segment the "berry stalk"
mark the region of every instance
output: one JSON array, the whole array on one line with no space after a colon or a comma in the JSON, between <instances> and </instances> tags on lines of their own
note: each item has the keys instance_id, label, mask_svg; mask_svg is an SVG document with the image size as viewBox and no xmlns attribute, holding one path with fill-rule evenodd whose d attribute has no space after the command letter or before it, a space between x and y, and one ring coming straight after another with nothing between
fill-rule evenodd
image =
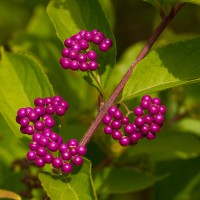
<instances>
[{"instance_id":1,"label":"berry stalk","mask_svg":"<svg viewBox=\"0 0 200 200\"><path fill-rule=\"evenodd\" d=\"M167 16L163 18L161 22L155 30L149 39L146 43L144 47L138 55L120 82L115 90L111 96L104 104L100 109L97 116L96 117L93 121L83 137L80 143L80 145L81 145L85 146L90 140L93 135L100 124L102 120L102 119L107 112L109 107L112 106L122 91L125 85L129 79L131 75L133 70L140 61L146 56L157 39L167 26L181 9L185 4L186 3L178 3L176 7L173 7Z\"/></svg>"}]
</instances>

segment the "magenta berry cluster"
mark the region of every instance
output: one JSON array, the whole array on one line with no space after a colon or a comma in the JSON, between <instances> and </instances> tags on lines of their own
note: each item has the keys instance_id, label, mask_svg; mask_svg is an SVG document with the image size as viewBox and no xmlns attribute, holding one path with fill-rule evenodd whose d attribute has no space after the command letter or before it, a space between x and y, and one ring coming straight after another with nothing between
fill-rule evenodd
<instances>
[{"instance_id":1,"label":"magenta berry cluster","mask_svg":"<svg viewBox=\"0 0 200 200\"><path fill-rule=\"evenodd\" d=\"M109 49L112 45L112 40L108 38L105 37L103 33L97 30L88 31L84 30L81 30L80 32L65 40L64 43L65 47L62 51L62 56L60 60L60 63L63 69L70 69L74 71L80 70L83 71L91 70L92 71L96 70L98 67L97 57L97 53L93 50L92 51L89 43L91 42L96 45L100 45L99 46L100 51L105 52L109 50Z\"/></svg>"},{"instance_id":2,"label":"magenta berry cluster","mask_svg":"<svg viewBox=\"0 0 200 200\"><path fill-rule=\"evenodd\" d=\"M161 105L161 100L158 98L152 98L148 95L144 95L141 100L140 104L141 105L134 108L133 113L135 116L134 122L131 123L128 117L123 115L122 111L119 110L116 106L112 106L108 109L108 113L104 116L102 121L105 125L104 129L104 133L108 135L112 135L113 140L119 140L120 145L125 146L136 144L139 140L145 137L150 140L154 139L162 126L164 121L164 115L166 112L166 107L163 105Z\"/></svg>"},{"instance_id":3,"label":"magenta berry cluster","mask_svg":"<svg viewBox=\"0 0 200 200\"><path fill-rule=\"evenodd\" d=\"M29 145L30 150L27 154L27 158L31 161L35 161L35 165L42 168L45 164L49 164L51 163L53 167L57 169L61 169L63 173L71 173L74 165L82 165L83 161L82 157L87 151L86 147L78 145L78 141L75 139L70 139L67 143L63 143L63 138L51 129L55 126L53 115L63 116L67 110L70 105L59 96L53 96L55 97L39 98L34 99L35 108L28 107L24 108L20 108L17 112L16 122L21 125L20 130L23 134L27 134L32 136L32 140Z\"/></svg>"}]
</instances>

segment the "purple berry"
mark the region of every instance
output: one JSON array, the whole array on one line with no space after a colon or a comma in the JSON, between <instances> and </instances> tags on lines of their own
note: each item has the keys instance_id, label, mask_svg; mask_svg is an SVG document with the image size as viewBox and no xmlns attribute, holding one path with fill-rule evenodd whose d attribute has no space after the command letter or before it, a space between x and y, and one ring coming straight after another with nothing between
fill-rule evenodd
<instances>
[{"instance_id":1,"label":"purple berry","mask_svg":"<svg viewBox=\"0 0 200 200\"><path fill-rule=\"evenodd\" d=\"M57 157L53 159L52 163L53 167L58 168L62 167L63 163L61 158L59 157Z\"/></svg>"},{"instance_id":2,"label":"purple berry","mask_svg":"<svg viewBox=\"0 0 200 200\"><path fill-rule=\"evenodd\" d=\"M57 95L53 97L53 101L59 101L59 102L63 101L62 97L58 95Z\"/></svg>"},{"instance_id":3,"label":"purple berry","mask_svg":"<svg viewBox=\"0 0 200 200\"><path fill-rule=\"evenodd\" d=\"M118 120L114 120L113 122L112 120L111 127L115 130L119 130L122 126L121 122Z\"/></svg>"},{"instance_id":4,"label":"purple berry","mask_svg":"<svg viewBox=\"0 0 200 200\"><path fill-rule=\"evenodd\" d=\"M104 52L108 51L109 47L109 45L107 43L103 42L101 42L99 46L99 49L103 52Z\"/></svg>"},{"instance_id":5,"label":"purple berry","mask_svg":"<svg viewBox=\"0 0 200 200\"><path fill-rule=\"evenodd\" d=\"M93 40L93 34L90 32L85 32L84 37L84 39L88 41L89 42Z\"/></svg>"},{"instance_id":6,"label":"purple berry","mask_svg":"<svg viewBox=\"0 0 200 200\"><path fill-rule=\"evenodd\" d=\"M51 139L53 141L57 141L58 139L58 134L54 132L52 132L51 134L50 132L49 139Z\"/></svg>"},{"instance_id":7,"label":"purple berry","mask_svg":"<svg viewBox=\"0 0 200 200\"><path fill-rule=\"evenodd\" d=\"M29 107L24 108L26 109L27 113L27 114L31 111L33 111L33 108Z\"/></svg>"},{"instance_id":8,"label":"purple berry","mask_svg":"<svg viewBox=\"0 0 200 200\"><path fill-rule=\"evenodd\" d=\"M113 131L112 127L110 126L105 126L104 129L104 133L108 135L112 133Z\"/></svg>"},{"instance_id":9,"label":"purple berry","mask_svg":"<svg viewBox=\"0 0 200 200\"><path fill-rule=\"evenodd\" d=\"M160 105L161 103L161 99L157 98L154 98L151 100L152 104Z\"/></svg>"},{"instance_id":10,"label":"purple berry","mask_svg":"<svg viewBox=\"0 0 200 200\"><path fill-rule=\"evenodd\" d=\"M73 39L69 38L64 41L64 45L67 47L72 47L70 46L74 43Z\"/></svg>"},{"instance_id":11,"label":"purple berry","mask_svg":"<svg viewBox=\"0 0 200 200\"><path fill-rule=\"evenodd\" d=\"M56 107L61 105L61 101L59 100L54 100L52 104L55 108L56 108Z\"/></svg>"},{"instance_id":12,"label":"purple berry","mask_svg":"<svg viewBox=\"0 0 200 200\"><path fill-rule=\"evenodd\" d=\"M105 38L103 41L103 43L106 43L109 47L109 49L112 45L112 40L108 38Z\"/></svg>"},{"instance_id":13,"label":"purple berry","mask_svg":"<svg viewBox=\"0 0 200 200\"><path fill-rule=\"evenodd\" d=\"M115 140L120 140L122 137L123 136L121 132L117 130L115 131L113 131L112 134L112 138Z\"/></svg>"},{"instance_id":14,"label":"purple berry","mask_svg":"<svg viewBox=\"0 0 200 200\"><path fill-rule=\"evenodd\" d=\"M78 145L78 141L75 139L70 139L69 141L68 139L67 145L70 147L77 147Z\"/></svg>"},{"instance_id":15,"label":"purple berry","mask_svg":"<svg viewBox=\"0 0 200 200\"><path fill-rule=\"evenodd\" d=\"M146 136L148 140L151 140L156 138L156 134L149 132Z\"/></svg>"},{"instance_id":16,"label":"purple berry","mask_svg":"<svg viewBox=\"0 0 200 200\"><path fill-rule=\"evenodd\" d=\"M142 129L140 129L143 134L147 134L149 131L149 125L145 124L140 128Z\"/></svg>"},{"instance_id":17,"label":"purple berry","mask_svg":"<svg viewBox=\"0 0 200 200\"><path fill-rule=\"evenodd\" d=\"M74 41L75 40L77 42L83 39L83 36L79 33L76 34L72 37Z\"/></svg>"},{"instance_id":18,"label":"purple berry","mask_svg":"<svg viewBox=\"0 0 200 200\"><path fill-rule=\"evenodd\" d=\"M51 97L46 97L45 100L45 105L48 105L53 103L53 98Z\"/></svg>"},{"instance_id":19,"label":"purple berry","mask_svg":"<svg viewBox=\"0 0 200 200\"><path fill-rule=\"evenodd\" d=\"M167 110L165 106L164 105L160 105L162 106L159 106L159 110L160 114L165 114Z\"/></svg>"},{"instance_id":20,"label":"purple berry","mask_svg":"<svg viewBox=\"0 0 200 200\"><path fill-rule=\"evenodd\" d=\"M95 29L90 32L94 35L93 36L97 34L99 31L96 29Z\"/></svg>"},{"instance_id":21,"label":"purple berry","mask_svg":"<svg viewBox=\"0 0 200 200\"><path fill-rule=\"evenodd\" d=\"M75 71L79 69L79 62L76 60L72 60L70 64L70 69L73 69L71 70Z\"/></svg>"},{"instance_id":22,"label":"purple berry","mask_svg":"<svg viewBox=\"0 0 200 200\"><path fill-rule=\"evenodd\" d=\"M59 147L58 143L54 141L53 141L49 143L48 146L49 150L53 152L57 151Z\"/></svg>"},{"instance_id":23,"label":"purple berry","mask_svg":"<svg viewBox=\"0 0 200 200\"><path fill-rule=\"evenodd\" d=\"M121 123L126 125L127 124L129 123L129 118L125 116L124 115L121 119Z\"/></svg>"},{"instance_id":24,"label":"purple berry","mask_svg":"<svg viewBox=\"0 0 200 200\"><path fill-rule=\"evenodd\" d=\"M97 56L97 53L95 51L91 50L87 52L87 55L88 59L92 60L96 60Z\"/></svg>"},{"instance_id":25,"label":"purple berry","mask_svg":"<svg viewBox=\"0 0 200 200\"><path fill-rule=\"evenodd\" d=\"M32 151L28 151L27 155L27 159L31 161L35 160L36 158L36 152L31 150Z\"/></svg>"},{"instance_id":26,"label":"purple berry","mask_svg":"<svg viewBox=\"0 0 200 200\"><path fill-rule=\"evenodd\" d=\"M108 114L106 114L103 118L103 120L102 120L105 125L109 125L112 120L112 117Z\"/></svg>"},{"instance_id":27,"label":"purple berry","mask_svg":"<svg viewBox=\"0 0 200 200\"><path fill-rule=\"evenodd\" d=\"M116 106L112 106L108 109L108 113L112 116L118 109Z\"/></svg>"},{"instance_id":28,"label":"purple berry","mask_svg":"<svg viewBox=\"0 0 200 200\"><path fill-rule=\"evenodd\" d=\"M40 121L35 122L34 127L37 131L42 131L43 130L45 126L44 122L39 120Z\"/></svg>"},{"instance_id":29,"label":"purple berry","mask_svg":"<svg viewBox=\"0 0 200 200\"><path fill-rule=\"evenodd\" d=\"M77 166L78 166L82 165L83 161L83 158L81 156L77 155L73 157L73 164Z\"/></svg>"},{"instance_id":30,"label":"purple berry","mask_svg":"<svg viewBox=\"0 0 200 200\"><path fill-rule=\"evenodd\" d=\"M38 147L36 151L37 151L37 155L43 157L47 152L46 148L44 147Z\"/></svg>"},{"instance_id":31,"label":"purple berry","mask_svg":"<svg viewBox=\"0 0 200 200\"><path fill-rule=\"evenodd\" d=\"M45 100L42 98L37 98L34 100L34 104L35 106L39 106L43 107L45 104Z\"/></svg>"},{"instance_id":32,"label":"purple berry","mask_svg":"<svg viewBox=\"0 0 200 200\"><path fill-rule=\"evenodd\" d=\"M128 134L131 134L134 130L133 124L128 124L124 126L124 132Z\"/></svg>"},{"instance_id":33,"label":"purple berry","mask_svg":"<svg viewBox=\"0 0 200 200\"><path fill-rule=\"evenodd\" d=\"M72 156L70 152L66 151L67 152L63 152L61 155L62 159L65 160L70 160Z\"/></svg>"},{"instance_id":34,"label":"purple berry","mask_svg":"<svg viewBox=\"0 0 200 200\"><path fill-rule=\"evenodd\" d=\"M117 110L117 111L113 113L113 117L116 119L121 119L123 117L123 113L119 110Z\"/></svg>"},{"instance_id":35,"label":"purple berry","mask_svg":"<svg viewBox=\"0 0 200 200\"><path fill-rule=\"evenodd\" d=\"M160 130L160 126L158 124L152 123L150 126L150 132L155 133L159 132Z\"/></svg>"},{"instance_id":36,"label":"purple berry","mask_svg":"<svg viewBox=\"0 0 200 200\"><path fill-rule=\"evenodd\" d=\"M141 116L137 116L139 117L136 117L134 122L137 127L140 127L144 125L145 121L143 117Z\"/></svg>"},{"instance_id":37,"label":"purple berry","mask_svg":"<svg viewBox=\"0 0 200 200\"><path fill-rule=\"evenodd\" d=\"M62 153L67 151L68 149L68 145L64 143L62 143L59 147L59 151Z\"/></svg>"},{"instance_id":38,"label":"purple berry","mask_svg":"<svg viewBox=\"0 0 200 200\"><path fill-rule=\"evenodd\" d=\"M39 117L34 111L32 111L28 113L27 117L28 117L30 121L37 121Z\"/></svg>"},{"instance_id":39,"label":"purple berry","mask_svg":"<svg viewBox=\"0 0 200 200\"><path fill-rule=\"evenodd\" d=\"M87 148L84 146L78 146L77 151L78 154L81 155L85 155L87 151Z\"/></svg>"},{"instance_id":40,"label":"purple berry","mask_svg":"<svg viewBox=\"0 0 200 200\"><path fill-rule=\"evenodd\" d=\"M37 105L34 109L34 112L39 116L43 116L45 113L45 111L44 107L38 106Z\"/></svg>"},{"instance_id":41,"label":"purple berry","mask_svg":"<svg viewBox=\"0 0 200 200\"><path fill-rule=\"evenodd\" d=\"M129 137L125 136L123 136L119 141L120 145L124 146L128 146L130 144L130 140Z\"/></svg>"},{"instance_id":42,"label":"purple berry","mask_svg":"<svg viewBox=\"0 0 200 200\"><path fill-rule=\"evenodd\" d=\"M65 114L66 110L63 106L57 106L56 109L56 114L60 116L63 116Z\"/></svg>"},{"instance_id":43,"label":"purple berry","mask_svg":"<svg viewBox=\"0 0 200 200\"><path fill-rule=\"evenodd\" d=\"M87 31L86 30L82 30L78 33L81 34L83 37Z\"/></svg>"},{"instance_id":44,"label":"purple berry","mask_svg":"<svg viewBox=\"0 0 200 200\"><path fill-rule=\"evenodd\" d=\"M162 125L164 120L164 116L162 114L158 114L154 116L154 122L157 124Z\"/></svg>"},{"instance_id":45,"label":"purple berry","mask_svg":"<svg viewBox=\"0 0 200 200\"><path fill-rule=\"evenodd\" d=\"M103 41L104 37L104 34L100 32L98 32L93 36L93 40L94 44L99 44Z\"/></svg>"},{"instance_id":46,"label":"purple berry","mask_svg":"<svg viewBox=\"0 0 200 200\"><path fill-rule=\"evenodd\" d=\"M33 135L34 134L34 130L33 126L29 125L25 128L25 132L29 135Z\"/></svg>"},{"instance_id":47,"label":"purple berry","mask_svg":"<svg viewBox=\"0 0 200 200\"><path fill-rule=\"evenodd\" d=\"M49 139L47 137L43 136L39 139L38 143L40 146L45 147L49 144Z\"/></svg>"},{"instance_id":48,"label":"purple berry","mask_svg":"<svg viewBox=\"0 0 200 200\"><path fill-rule=\"evenodd\" d=\"M38 132L35 132L32 137L33 141L38 142L42 136L42 134Z\"/></svg>"},{"instance_id":49,"label":"purple berry","mask_svg":"<svg viewBox=\"0 0 200 200\"><path fill-rule=\"evenodd\" d=\"M63 142L63 140L61 136L58 136L58 141L57 141L60 146Z\"/></svg>"},{"instance_id":50,"label":"purple berry","mask_svg":"<svg viewBox=\"0 0 200 200\"><path fill-rule=\"evenodd\" d=\"M80 62L79 69L82 71L87 71L89 68L89 64L86 62L82 62L81 64Z\"/></svg>"},{"instance_id":51,"label":"purple berry","mask_svg":"<svg viewBox=\"0 0 200 200\"><path fill-rule=\"evenodd\" d=\"M79 63L86 62L87 61L87 57L84 53L80 53L79 55L78 53L77 60Z\"/></svg>"},{"instance_id":52,"label":"purple berry","mask_svg":"<svg viewBox=\"0 0 200 200\"><path fill-rule=\"evenodd\" d=\"M93 71L97 69L98 67L98 63L95 61L90 61L89 64L89 69Z\"/></svg>"},{"instance_id":53,"label":"purple berry","mask_svg":"<svg viewBox=\"0 0 200 200\"><path fill-rule=\"evenodd\" d=\"M148 109L151 104L152 103L148 100L142 100L140 104L141 108L144 109Z\"/></svg>"},{"instance_id":54,"label":"purple berry","mask_svg":"<svg viewBox=\"0 0 200 200\"><path fill-rule=\"evenodd\" d=\"M76 43L72 45L71 48L73 50L77 51L77 52L81 51L81 46L78 44ZM70 53L69 52L69 54L70 54Z\"/></svg>"},{"instance_id":55,"label":"purple berry","mask_svg":"<svg viewBox=\"0 0 200 200\"><path fill-rule=\"evenodd\" d=\"M63 69L69 69L70 68L71 60L68 58L63 57L61 58L60 59L60 63Z\"/></svg>"},{"instance_id":56,"label":"purple berry","mask_svg":"<svg viewBox=\"0 0 200 200\"><path fill-rule=\"evenodd\" d=\"M152 105L148 108L150 109L148 109L150 114L155 115L159 113L159 109L157 105Z\"/></svg>"},{"instance_id":57,"label":"purple berry","mask_svg":"<svg viewBox=\"0 0 200 200\"><path fill-rule=\"evenodd\" d=\"M129 139L130 139L132 143L137 143L140 138L141 137L139 132L134 132L131 134L130 135Z\"/></svg>"},{"instance_id":58,"label":"purple berry","mask_svg":"<svg viewBox=\"0 0 200 200\"><path fill-rule=\"evenodd\" d=\"M62 168L62 172L67 173L67 174L72 172L73 168L71 164L69 163L67 163L63 165Z\"/></svg>"},{"instance_id":59,"label":"purple berry","mask_svg":"<svg viewBox=\"0 0 200 200\"><path fill-rule=\"evenodd\" d=\"M75 148L70 148L69 151L73 157L74 156L77 155L77 149Z\"/></svg>"},{"instance_id":60,"label":"purple berry","mask_svg":"<svg viewBox=\"0 0 200 200\"><path fill-rule=\"evenodd\" d=\"M87 50L89 46L88 42L86 40L83 40L79 41L79 43L81 50Z\"/></svg>"},{"instance_id":61,"label":"purple berry","mask_svg":"<svg viewBox=\"0 0 200 200\"><path fill-rule=\"evenodd\" d=\"M45 162L43 158L39 157L40 158L36 158L35 161L35 165L39 167L43 167L45 164Z\"/></svg>"},{"instance_id":62,"label":"purple berry","mask_svg":"<svg viewBox=\"0 0 200 200\"><path fill-rule=\"evenodd\" d=\"M62 56L67 58L69 54L70 50L69 48L64 48L62 51Z\"/></svg>"},{"instance_id":63,"label":"purple berry","mask_svg":"<svg viewBox=\"0 0 200 200\"><path fill-rule=\"evenodd\" d=\"M30 149L33 150L37 150L37 149L39 146L37 142L33 141L29 144Z\"/></svg>"},{"instance_id":64,"label":"purple berry","mask_svg":"<svg viewBox=\"0 0 200 200\"><path fill-rule=\"evenodd\" d=\"M152 99L150 95L145 95L142 97L142 100L152 101L150 100Z\"/></svg>"},{"instance_id":65,"label":"purple berry","mask_svg":"<svg viewBox=\"0 0 200 200\"><path fill-rule=\"evenodd\" d=\"M19 118L26 117L27 113L27 110L24 108L22 108L17 111L17 116L21 117Z\"/></svg>"},{"instance_id":66,"label":"purple berry","mask_svg":"<svg viewBox=\"0 0 200 200\"><path fill-rule=\"evenodd\" d=\"M50 128L51 128L55 126L55 122L53 118L51 116L47 117L44 121L45 125Z\"/></svg>"},{"instance_id":67,"label":"purple berry","mask_svg":"<svg viewBox=\"0 0 200 200\"><path fill-rule=\"evenodd\" d=\"M149 115L145 115L147 116L144 116L144 120L146 124L151 124L153 122L153 118Z\"/></svg>"},{"instance_id":68,"label":"purple berry","mask_svg":"<svg viewBox=\"0 0 200 200\"><path fill-rule=\"evenodd\" d=\"M29 125L29 119L25 117L21 118L19 122L21 126L26 127Z\"/></svg>"},{"instance_id":69,"label":"purple berry","mask_svg":"<svg viewBox=\"0 0 200 200\"><path fill-rule=\"evenodd\" d=\"M63 101L65 100L61 101L61 106L63 107L67 110L69 108L69 104L65 101Z\"/></svg>"},{"instance_id":70,"label":"purple berry","mask_svg":"<svg viewBox=\"0 0 200 200\"><path fill-rule=\"evenodd\" d=\"M46 155L45 153L44 159L45 163L51 164L50 163L52 162L54 158L52 154L48 153Z\"/></svg>"},{"instance_id":71,"label":"purple berry","mask_svg":"<svg viewBox=\"0 0 200 200\"><path fill-rule=\"evenodd\" d=\"M68 59L75 60L76 60L78 56L78 51L74 50L71 50L69 53L68 57L70 58Z\"/></svg>"},{"instance_id":72,"label":"purple berry","mask_svg":"<svg viewBox=\"0 0 200 200\"><path fill-rule=\"evenodd\" d=\"M143 109L139 106L138 106L134 108L134 113L136 116L140 116L143 115Z\"/></svg>"},{"instance_id":73,"label":"purple berry","mask_svg":"<svg viewBox=\"0 0 200 200\"><path fill-rule=\"evenodd\" d=\"M52 105L48 105L45 109L45 113L49 115L53 115L55 111L55 107Z\"/></svg>"}]
</instances>

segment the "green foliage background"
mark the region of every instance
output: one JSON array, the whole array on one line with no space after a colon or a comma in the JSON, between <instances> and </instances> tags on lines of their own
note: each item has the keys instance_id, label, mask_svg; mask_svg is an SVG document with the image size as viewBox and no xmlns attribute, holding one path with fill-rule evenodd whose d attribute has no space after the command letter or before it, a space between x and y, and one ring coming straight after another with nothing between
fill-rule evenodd
<instances>
[{"instance_id":1,"label":"green foliage background","mask_svg":"<svg viewBox=\"0 0 200 200\"><path fill-rule=\"evenodd\" d=\"M62 70L59 64L60 53L63 47L62 40L76 33L81 29L93 29L97 28L117 42L107 54L102 54L99 61L102 69L101 81L105 98L109 97L160 20L159 13L157 9L160 5L167 13L170 5L178 1L147 0L152 4L139 0L98 0L56 0L52 1L0 0L0 42L1 48L0 61L0 189L12 191L18 194L26 188L20 181L23 173L19 170L11 171L11 164L14 160L25 157L30 138L24 136L20 133L18 125L15 121L16 112L20 107L33 106L33 100L37 97L53 96L55 94L61 95L70 104L70 108L63 120L60 133L64 139L75 138L80 140L97 113L97 90L85 81L82 73ZM53 174L49 168L45 168L43 173L38 174L46 193L52 200L65 199L90 200L88 199L112 200L198 200L200 196L200 104L199 82L200 78L200 13L199 0L189 1L160 37L149 54L135 69L120 98L124 100L131 110L138 104L141 95L148 93L160 97L168 109L165 126L154 141L141 140L135 147L123 148L103 134L103 126L100 126L92 140L88 145L88 152L83 167L77 169L67 178ZM41 199L40 191L34 191L32 199Z\"/></svg>"}]
</instances>

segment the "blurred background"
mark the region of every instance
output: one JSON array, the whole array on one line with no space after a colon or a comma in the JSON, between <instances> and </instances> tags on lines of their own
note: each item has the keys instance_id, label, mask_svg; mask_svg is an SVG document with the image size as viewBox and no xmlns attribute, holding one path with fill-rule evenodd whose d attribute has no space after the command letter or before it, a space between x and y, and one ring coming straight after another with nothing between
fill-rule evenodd
<instances>
[{"instance_id":1,"label":"blurred background","mask_svg":"<svg viewBox=\"0 0 200 200\"><path fill-rule=\"evenodd\" d=\"M118 145L101 134L103 127L99 128L88 148L93 150L88 152L87 157L92 161L94 182L100 200L200 200L200 105L199 83L184 87L178 87L152 95L159 96L167 106L168 110L167 117L167 125L155 141L143 141L131 150L123 149ZM63 47L62 43L57 37L53 26L46 13L47 0L0 0L0 45L8 51L18 51L30 53L40 62L53 86L55 93L60 95L70 103L71 107L68 116L64 117L64 122L61 131L65 139L71 138L72 132L74 137L80 139L96 114L97 100L97 92L78 75L71 73L64 75L60 69L55 72L59 65L60 52ZM115 36L117 47L117 61L116 68L120 69L131 64L135 57L160 21L159 14L153 6L141 0L100 0ZM27 148L11 134L5 122L0 117L0 189L11 190L24 195L24 199L43 199L43 192L37 192L36 188L29 197L22 193L27 189L26 181L22 181L23 177L30 177L16 164L11 164L18 159L23 159L18 162L22 162ZM154 45L154 49L180 40L192 38L200 34L200 6L192 4L187 4L184 9L180 12ZM109 166L115 167L110 176L106 177L104 167ZM109 96L119 81L116 75L107 96ZM132 109L140 100L126 102ZM120 175L121 182L114 179ZM98 185L108 184L107 188ZM76 84L73 82L76 77ZM73 112L74 108L78 112Z\"/></svg>"}]
</instances>

